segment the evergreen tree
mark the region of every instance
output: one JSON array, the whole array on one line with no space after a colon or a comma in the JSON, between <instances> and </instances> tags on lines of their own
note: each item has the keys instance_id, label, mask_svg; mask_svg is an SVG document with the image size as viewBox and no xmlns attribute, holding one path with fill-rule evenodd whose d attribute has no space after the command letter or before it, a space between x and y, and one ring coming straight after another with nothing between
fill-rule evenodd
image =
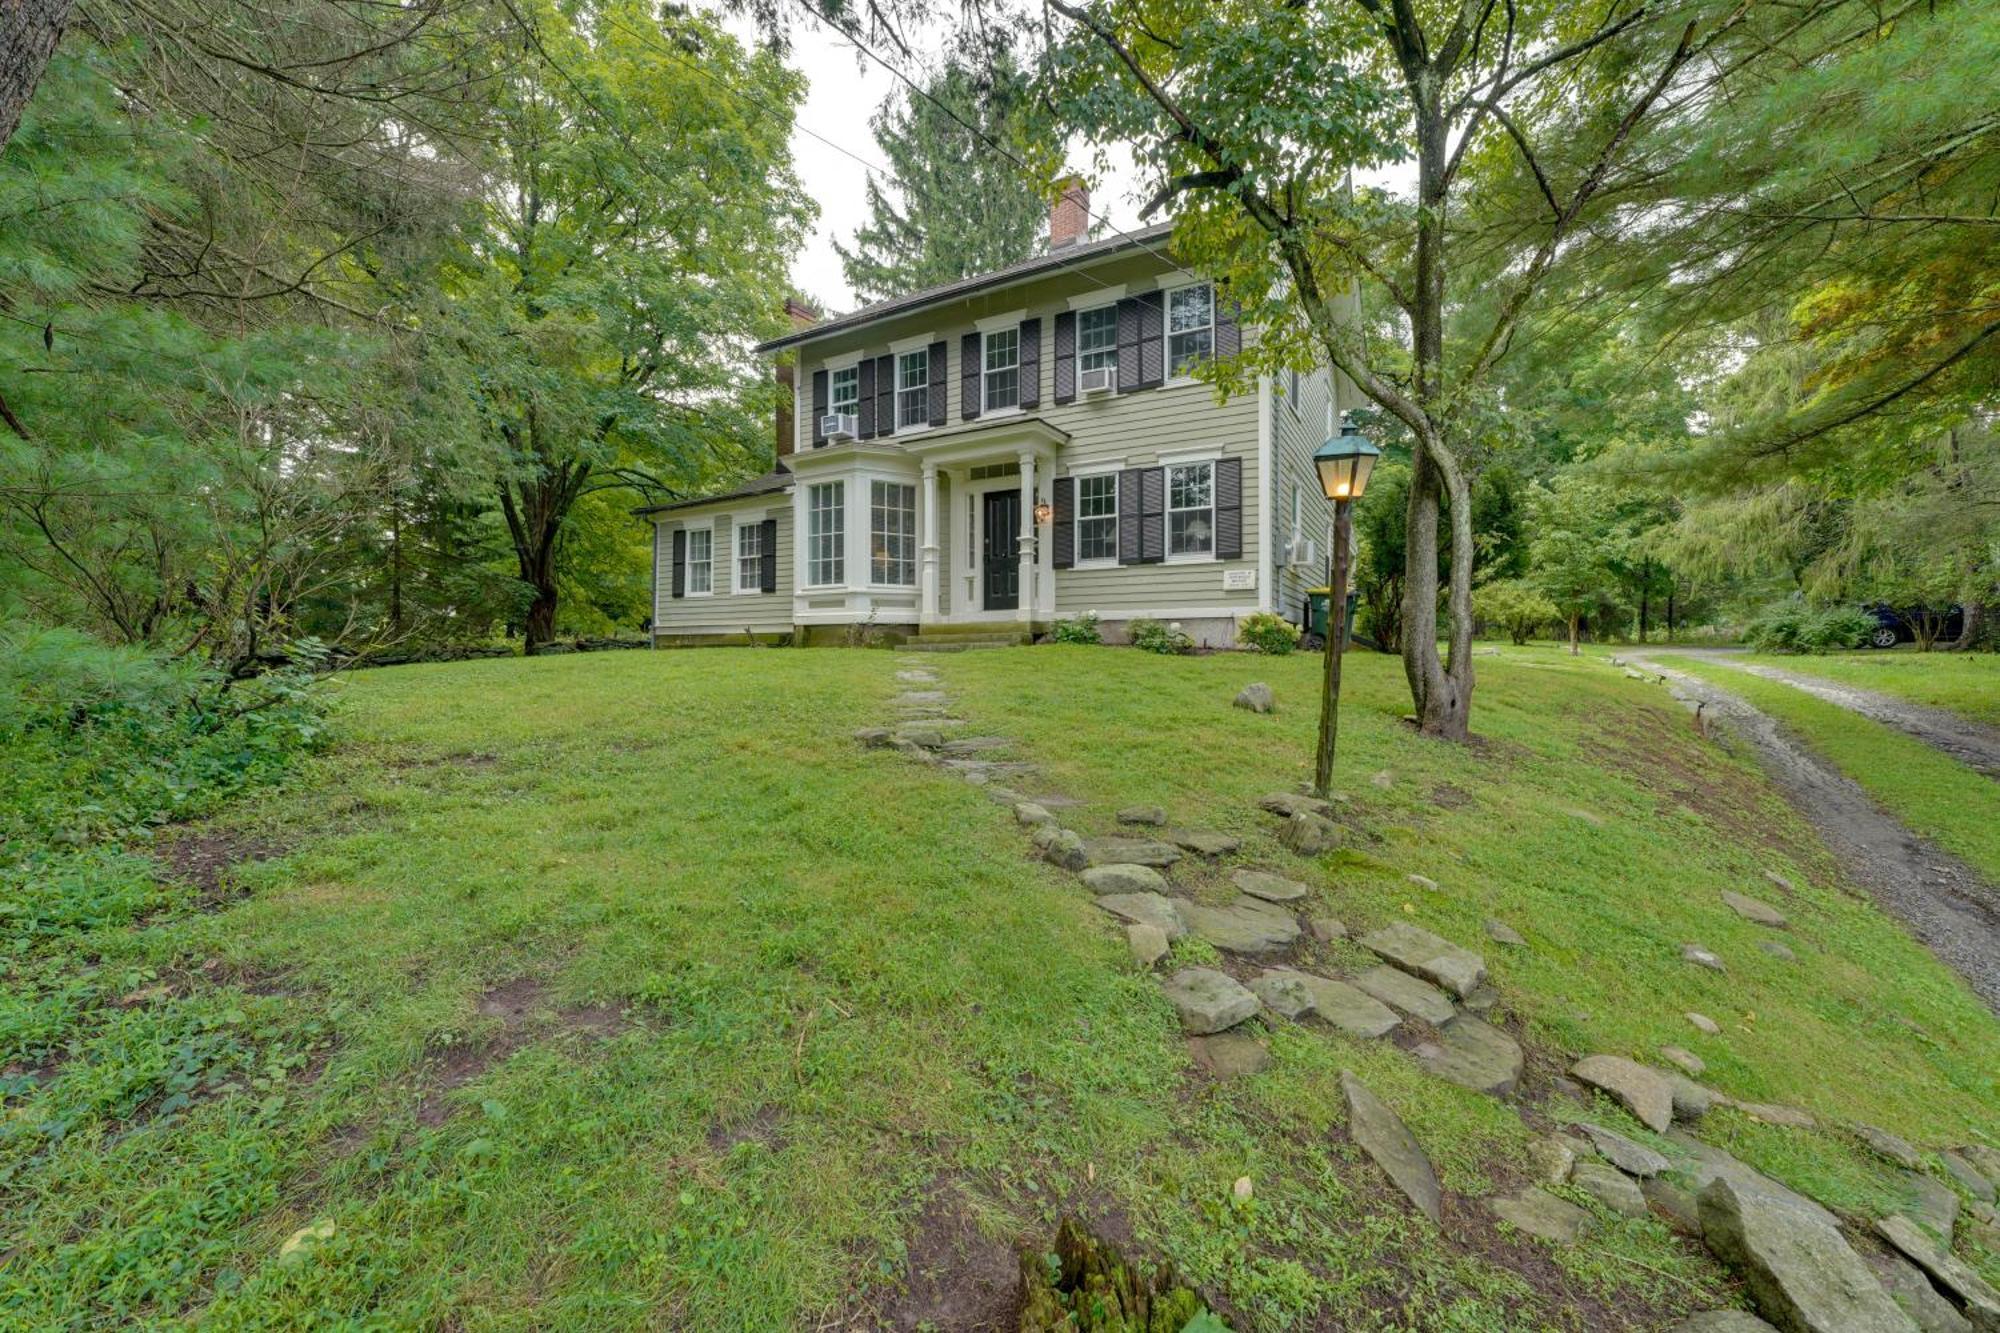
<instances>
[{"instance_id":1,"label":"evergreen tree","mask_svg":"<svg viewBox=\"0 0 2000 1333\"><path fill-rule=\"evenodd\" d=\"M856 231L852 249L835 242L849 283L861 300L872 302L1001 267L1033 254L1048 211L1031 175L1013 159L1026 159L1032 106L1027 79L1012 57L1003 53L990 61L955 60L920 93L910 92L885 104L872 121L876 141L894 174L894 199L872 175L866 182L869 221Z\"/></svg>"}]
</instances>

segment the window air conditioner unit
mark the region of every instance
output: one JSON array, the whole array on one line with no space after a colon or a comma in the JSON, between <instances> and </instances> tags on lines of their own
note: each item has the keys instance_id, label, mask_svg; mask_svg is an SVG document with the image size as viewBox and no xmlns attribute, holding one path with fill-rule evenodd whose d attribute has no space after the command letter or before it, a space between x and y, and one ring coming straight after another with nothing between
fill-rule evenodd
<instances>
[{"instance_id":1,"label":"window air conditioner unit","mask_svg":"<svg viewBox=\"0 0 2000 1333\"><path fill-rule=\"evenodd\" d=\"M1109 367L1098 367L1081 371L1079 377L1081 394L1092 395L1110 392L1115 386L1113 369Z\"/></svg>"},{"instance_id":2,"label":"window air conditioner unit","mask_svg":"<svg viewBox=\"0 0 2000 1333\"><path fill-rule=\"evenodd\" d=\"M1320 560L1315 539L1294 539L1287 547L1287 564L1294 566L1316 566Z\"/></svg>"},{"instance_id":3,"label":"window air conditioner unit","mask_svg":"<svg viewBox=\"0 0 2000 1333\"><path fill-rule=\"evenodd\" d=\"M829 441L854 440L858 435L857 417L853 414L845 413L827 413L820 418L820 434Z\"/></svg>"}]
</instances>

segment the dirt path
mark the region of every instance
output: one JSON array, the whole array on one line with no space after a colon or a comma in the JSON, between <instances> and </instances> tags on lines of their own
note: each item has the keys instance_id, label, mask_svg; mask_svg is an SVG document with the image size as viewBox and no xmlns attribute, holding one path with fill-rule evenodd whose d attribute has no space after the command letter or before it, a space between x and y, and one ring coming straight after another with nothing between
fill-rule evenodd
<instances>
[{"instance_id":1,"label":"dirt path","mask_svg":"<svg viewBox=\"0 0 2000 1333\"><path fill-rule=\"evenodd\" d=\"M1704 719L1721 720L1754 748L1771 777L1816 829L1849 874L1939 958L1958 973L1996 1014L2000 1014L2000 891L1958 860L1878 808L1862 789L1781 728L1778 723L1737 696L1660 660L1626 654L1627 659L1672 681L1681 696L1700 702Z\"/></svg>"},{"instance_id":2,"label":"dirt path","mask_svg":"<svg viewBox=\"0 0 2000 1333\"><path fill-rule=\"evenodd\" d=\"M1989 777L2000 778L2000 730L1948 711L1794 671L1743 661L1731 652L1700 653L1702 659L1795 687L1811 695L1908 734Z\"/></svg>"}]
</instances>

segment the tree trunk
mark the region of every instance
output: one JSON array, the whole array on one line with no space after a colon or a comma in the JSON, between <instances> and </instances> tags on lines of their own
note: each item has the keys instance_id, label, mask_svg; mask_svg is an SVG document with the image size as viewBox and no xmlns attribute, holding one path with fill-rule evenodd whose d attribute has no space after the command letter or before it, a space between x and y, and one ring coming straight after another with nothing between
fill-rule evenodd
<instances>
[{"instance_id":1,"label":"tree trunk","mask_svg":"<svg viewBox=\"0 0 2000 1333\"><path fill-rule=\"evenodd\" d=\"M1570 655L1575 656L1580 656L1580 628L1581 616L1573 614L1568 617Z\"/></svg>"},{"instance_id":2,"label":"tree trunk","mask_svg":"<svg viewBox=\"0 0 2000 1333\"><path fill-rule=\"evenodd\" d=\"M1643 645L1647 642L1649 623L1650 561L1642 561L1641 574L1641 601L1639 611L1639 625L1638 642Z\"/></svg>"},{"instance_id":3,"label":"tree trunk","mask_svg":"<svg viewBox=\"0 0 2000 1333\"><path fill-rule=\"evenodd\" d=\"M1948 651L1971 651L1979 646L1983 636L1988 609L1984 600L1974 599L1965 602L1961 634L1949 647Z\"/></svg>"},{"instance_id":4,"label":"tree trunk","mask_svg":"<svg viewBox=\"0 0 2000 1333\"><path fill-rule=\"evenodd\" d=\"M24 108L34 91L65 27L71 6L70 0L7 0L0 8L0 148L4 148L17 128Z\"/></svg>"}]
</instances>

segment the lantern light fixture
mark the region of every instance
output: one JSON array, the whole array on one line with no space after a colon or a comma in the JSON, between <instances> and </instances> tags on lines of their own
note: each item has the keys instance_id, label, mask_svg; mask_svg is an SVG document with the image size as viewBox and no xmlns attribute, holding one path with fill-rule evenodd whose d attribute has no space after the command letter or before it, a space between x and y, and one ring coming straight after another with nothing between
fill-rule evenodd
<instances>
[{"instance_id":1,"label":"lantern light fixture","mask_svg":"<svg viewBox=\"0 0 2000 1333\"><path fill-rule=\"evenodd\" d=\"M1340 433L1323 444L1314 452L1314 463L1327 499L1337 502L1356 500L1363 494L1381 450L1363 434L1351 415L1344 414Z\"/></svg>"}]
</instances>

